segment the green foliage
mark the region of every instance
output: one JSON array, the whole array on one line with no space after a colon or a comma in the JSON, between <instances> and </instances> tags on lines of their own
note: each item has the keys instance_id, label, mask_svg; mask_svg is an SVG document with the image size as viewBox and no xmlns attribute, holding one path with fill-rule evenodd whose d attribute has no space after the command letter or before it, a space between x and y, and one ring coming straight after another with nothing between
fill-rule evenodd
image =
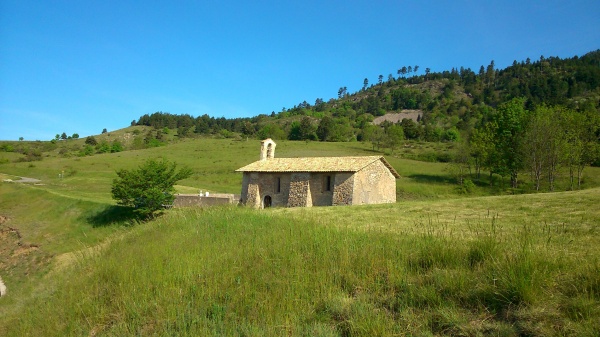
<instances>
[{"instance_id":1,"label":"green foliage","mask_svg":"<svg viewBox=\"0 0 600 337\"><path fill-rule=\"evenodd\" d=\"M331 140L331 136L333 133L335 126L334 119L328 116L324 116L321 120L316 131L317 136L320 141L326 141Z\"/></svg>"},{"instance_id":2,"label":"green foliage","mask_svg":"<svg viewBox=\"0 0 600 337\"><path fill-rule=\"evenodd\" d=\"M300 123L299 121L294 121L291 125L290 131L288 137L289 140L317 140L316 129L311 118L306 116L301 119Z\"/></svg>"},{"instance_id":3,"label":"green foliage","mask_svg":"<svg viewBox=\"0 0 600 337\"><path fill-rule=\"evenodd\" d=\"M274 123L270 123L263 125L260 129L257 134L260 139L265 139L270 138L275 140L279 140L286 139L286 135L284 130L278 125Z\"/></svg>"},{"instance_id":4,"label":"green foliage","mask_svg":"<svg viewBox=\"0 0 600 337\"><path fill-rule=\"evenodd\" d=\"M411 119L405 118L400 123L404 132L406 139L413 140L420 139L422 135L422 130L420 126Z\"/></svg>"},{"instance_id":5,"label":"green foliage","mask_svg":"<svg viewBox=\"0 0 600 337\"><path fill-rule=\"evenodd\" d=\"M489 167L492 160L490 156L492 156L494 149L493 132L494 124L489 123L484 128L473 130L469 140L469 151L473 159L477 178L479 179L483 167Z\"/></svg>"},{"instance_id":6,"label":"green foliage","mask_svg":"<svg viewBox=\"0 0 600 337\"><path fill-rule=\"evenodd\" d=\"M0 151L9 152L14 152L15 150L14 146L10 144L6 143L7 144L0 144Z\"/></svg>"},{"instance_id":7,"label":"green foliage","mask_svg":"<svg viewBox=\"0 0 600 337\"><path fill-rule=\"evenodd\" d=\"M225 129L221 129L218 134L222 137L225 138L233 138L235 137L235 133Z\"/></svg>"},{"instance_id":8,"label":"green foliage","mask_svg":"<svg viewBox=\"0 0 600 337\"><path fill-rule=\"evenodd\" d=\"M96 146L98 143L95 137L93 136L87 136L85 140L85 144L91 145L92 146Z\"/></svg>"},{"instance_id":9,"label":"green foliage","mask_svg":"<svg viewBox=\"0 0 600 337\"><path fill-rule=\"evenodd\" d=\"M517 188L517 180L518 174L524 165L521 148L522 144L522 138L525 131L526 119L526 113L523 99L513 99L512 101L505 103L498 107L497 111L493 116L493 121L491 125L491 129L493 133L494 145L493 156L490 157L492 171L503 176L510 176L511 184L511 188Z\"/></svg>"},{"instance_id":10,"label":"green foliage","mask_svg":"<svg viewBox=\"0 0 600 337\"><path fill-rule=\"evenodd\" d=\"M443 138L443 140L451 142L458 142L460 139L460 132L455 128L457 127L453 127L445 131Z\"/></svg>"},{"instance_id":11,"label":"green foliage","mask_svg":"<svg viewBox=\"0 0 600 337\"><path fill-rule=\"evenodd\" d=\"M109 143L105 140L102 140L96 147L96 152L99 153L110 153L111 151L111 147Z\"/></svg>"},{"instance_id":12,"label":"green foliage","mask_svg":"<svg viewBox=\"0 0 600 337\"><path fill-rule=\"evenodd\" d=\"M112 143L110 152L112 153L119 152L123 151L124 149L123 145L117 140L114 140Z\"/></svg>"},{"instance_id":13,"label":"green foliage","mask_svg":"<svg viewBox=\"0 0 600 337\"><path fill-rule=\"evenodd\" d=\"M166 205L170 205L174 199L174 186L176 182L191 176L192 172L190 168L183 168L178 171L176 170L177 164L163 159L160 161L149 159L137 169L131 170L122 169L117 171L118 178L114 179L111 190L112 196L120 206L135 207L135 212L143 218L152 218Z\"/></svg>"},{"instance_id":14,"label":"green foliage","mask_svg":"<svg viewBox=\"0 0 600 337\"><path fill-rule=\"evenodd\" d=\"M93 155L95 151L94 147L88 144L87 143L79 153L78 155L81 157L82 156L88 156Z\"/></svg>"},{"instance_id":15,"label":"green foliage","mask_svg":"<svg viewBox=\"0 0 600 337\"><path fill-rule=\"evenodd\" d=\"M402 126L395 124L388 127L385 132L385 143L386 147L390 148L392 154L396 148L401 144L405 137L404 131Z\"/></svg>"},{"instance_id":16,"label":"green foliage","mask_svg":"<svg viewBox=\"0 0 600 337\"><path fill-rule=\"evenodd\" d=\"M476 186L472 180L470 179L464 179L462 184L459 188L460 193L466 194L470 194L473 192L476 187Z\"/></svg>"}]
</instances>

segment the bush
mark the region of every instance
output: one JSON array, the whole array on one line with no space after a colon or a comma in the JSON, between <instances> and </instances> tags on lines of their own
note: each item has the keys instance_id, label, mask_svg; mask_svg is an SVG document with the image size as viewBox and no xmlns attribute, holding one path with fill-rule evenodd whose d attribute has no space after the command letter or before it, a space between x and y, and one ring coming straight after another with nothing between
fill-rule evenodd
<instances>
[{"instance_id":1,"label":"bush","mask_svg":"<svg viewBox=\"0 0 600 337\"><path fill-rule=\"evenodd\" d=\"M464 179L462 185L459 186L459 193L465 194L469 194L473 192L475 188L475 185L471 179Z\"/></svg>"},{"instance_id":2,"label":"bush","mask_svg":"<svg viewBox=\"0 0 600 337\"><path fill-rule=\"evenodd\" d=\"M443 139L446 141L452 142L456 142L460 140L460 134L458 130L454 127L453 127L449 129L444 133Z\"/></svg>"},{"instance_id":3,"label":"bush","mask_svg":"<svg viewBox=\"0 0 600 337\"><path fill-rule=\"evenodd\" d=\"M83 149L80 151L78 155L81 157L84 156L89 156L94 154L94 148L90 145L85 145ZM62 148L61 151L63 150Z\"/></svg>"},{"instance_id":4,"label":"bush","mask_svg":"<svg viewBox=\"0 0 600 337\"><path fill-rule=\"evenodd\" d=\"M13 146L9 144L2 144L4 145L0 145L0 150L6 152L14 152L15 150Z\"/></svg>"},{"instance_id":5,"label":"bush","mask_svg":"<svg viewBox=\"0 0 600 337\"><path fill-rule=\"evenodd\" d=\"M160 141L161 140L155 139L150 139L147 143L147 147L151 148L156 147L162 146L166 144L165 143Z\"/></svg>"},{"instance_id":6,"label":"bush","mask_svg":"<svg viewBox=\"0 0 600 337\"><path fill-rule=\"evenodd\" d=\"M89 137L86 137L85 144L87 144L93 146L97 145L97 141L95 137L91 136L87 136Z\"/></svg>"},{"instance_id":7,"label":"bush","mask_svg":"<svg viewBox=\"0 0 600 337\"><path fill-rule=\"evenodd\" d=\"M111 147L107 141L103 141L97 145L96 146L96 152L99 153L107 153L111 152Z\"/></svg>"},{"instance_id":8,"label":"bush","mask_svg":"<svg viewBox=\"0 0 600 337\"><path fill-rule=\"evenodd\" d=\"M112 153L119 152L123 151L124 149L123 145L118 141L116 140L112 142L111 151Z\"/></svg>"},{"instance_id":9,"label":"bush","mask_svg":"<svg viewBox=\"0 0 600 337\"><path fill-rule=\"evenodd\" d=\"M176 173L176 163L164 160L158 161L152 159L147 161L140 167L134 170L121 170L117 171L118 178L114 179L111 191L113 197L119 205L135 208L134 212L144 219L153 218L165 205L172 204L174 197L174 184L179 180L189 177L192 173L191 169L187 168L183 168Z\"/></svg>"}]
</instances>

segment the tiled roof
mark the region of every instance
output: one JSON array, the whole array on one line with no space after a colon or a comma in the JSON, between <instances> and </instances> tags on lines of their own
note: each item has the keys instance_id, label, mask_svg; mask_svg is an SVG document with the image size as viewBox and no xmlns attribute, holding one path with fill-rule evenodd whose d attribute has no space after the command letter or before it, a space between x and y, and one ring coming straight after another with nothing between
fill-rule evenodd
<instances>
[{"instance_id":1,"label":"tiled roof","mask_svg":"<svg viewBox=\"0 0 600 337\"><path fill-rule=\"evenodd\" d=\"M396 178L400 178L399 174L393 168L382 156L362 156L360 157L314 157L292 158L274 158L261 161L257 161L236 170L236 172L357 172L376 161L379 160L385 165Z\"/></svg>"}]
</instances>

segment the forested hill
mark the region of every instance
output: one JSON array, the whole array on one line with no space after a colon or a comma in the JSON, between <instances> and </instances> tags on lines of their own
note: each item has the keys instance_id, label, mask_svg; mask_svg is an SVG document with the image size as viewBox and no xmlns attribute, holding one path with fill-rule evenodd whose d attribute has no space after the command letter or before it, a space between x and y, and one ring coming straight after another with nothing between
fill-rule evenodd
<instances>
[{"instance_id":1,"label":"forested hill","mask_svg":"<svg viewBox=\"0 0 600 337\"><path fill-rule=\"evenodd\" d=\"M504 69L496 69L494 62L475 70L468 68L455 68L441 72L432 72L417 65L399 68L394 75L379 75L377 83L370 84L366 78L362 81L363 88L357 92L349 93L344 85L337 92L338 98L325 101L319 97L312 104L305 100L292 108L248 118L217 118L206 115L195 117L188 114L176 115L160 112L143 116L131 124L152 126L158 128L178 129L178 137L215 134L227 137L239 135L261 138L271 137L277 139L336 141L369 140L377 130L371 123L375 117L408 109L417 110L419 114L418 120L405 120L402 125L405 138L430 141L455 140L460 135L467 137L473 128L483 124L498 105L516 98L524 98L526 109L532 111L539 106L561 106L580 112L598 112L600 105L600 49L582 56L563 59L556 57L541 57L537 60L514 61L512 65Z\"/></svg>"}]
</instances>

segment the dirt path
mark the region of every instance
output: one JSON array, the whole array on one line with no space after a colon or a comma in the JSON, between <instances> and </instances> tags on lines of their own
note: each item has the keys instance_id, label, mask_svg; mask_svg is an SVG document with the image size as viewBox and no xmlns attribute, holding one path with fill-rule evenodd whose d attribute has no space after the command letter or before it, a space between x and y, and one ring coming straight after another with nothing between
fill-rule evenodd
<instances>
[{"instance_id":1,"label":"dirt path","mask_svg":"<svg viewBox=\"0 0 600 337\"><path fill-rule=\"evenodd\" d=\"M25 177L20 177L20 180L15 180L12 182L21 183L40 183L41 181L41 180L33 178Z\"/></svg>"},{"instance_id":2,"label":"dirt path","mask_svg":"<svg viewBox=\"0 0 600 337\"><path fill-rule=\"evenodd\" d=\"M6 293L7 289L4 283L3 282L2 278L0 276L0 297L4 296Z\"/></svg>"},{"instance_id":3,"label":"dirt path","mask_svg":"<svg viewBox=\"0 0 600 337\"><path fill-rule=\"evenodd\" d=\"M33 178L27 177L18 177L21 179L17 180L7 179L2 180L5 182L24 183L30 183L34 184L41 183L41 180Z\"/></svg>"}]
</instances>

